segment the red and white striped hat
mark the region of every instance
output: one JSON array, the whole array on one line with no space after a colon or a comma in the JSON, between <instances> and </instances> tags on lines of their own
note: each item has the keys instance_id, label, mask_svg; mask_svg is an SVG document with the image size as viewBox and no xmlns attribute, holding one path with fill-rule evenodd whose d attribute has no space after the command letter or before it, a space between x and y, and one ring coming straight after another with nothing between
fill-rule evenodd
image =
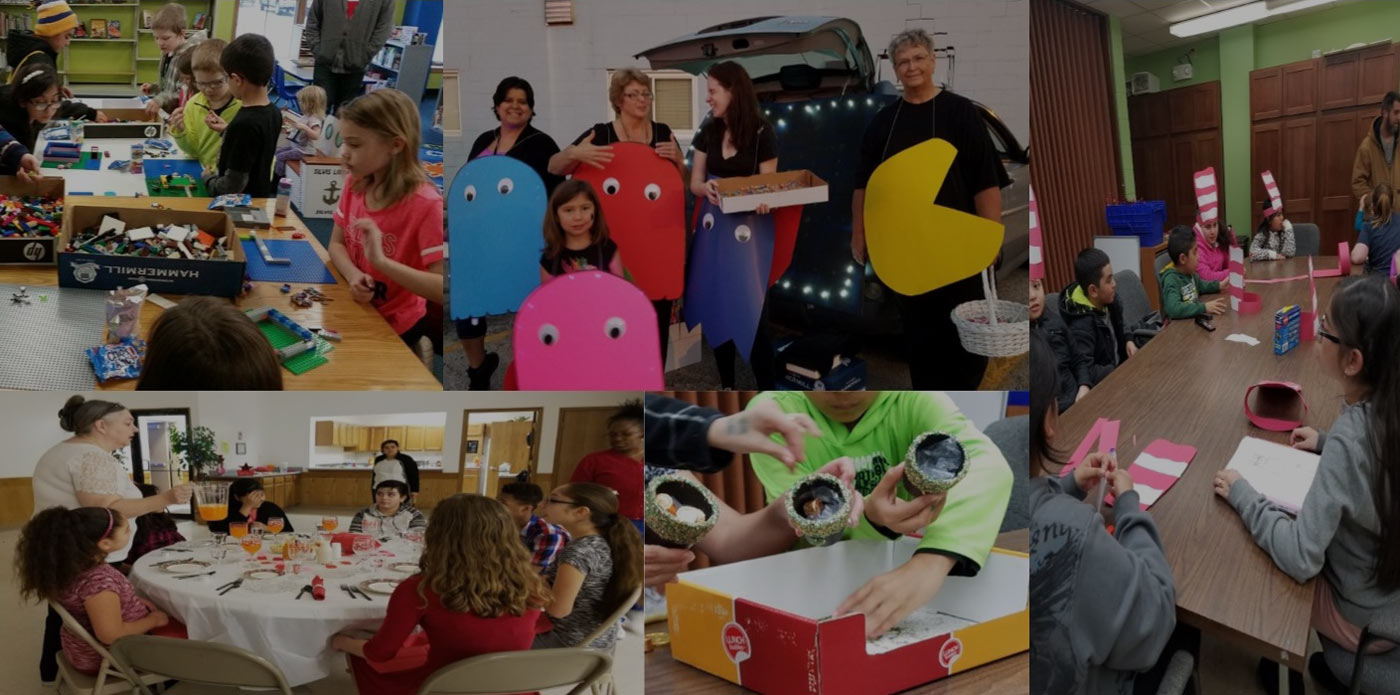
<instances>
[{"instance_id":1,"label":"red and white striped hat","mask_svg":"<svg viewBox=\"0 0 1400 695\"><path fill-rule=\"evenodd\" d=\"M1045 276L1044 272L1042 234L1038 219L1038 209L1033 189L1029 189L1030 196L1029 209L1029 248L1030 280L1043 280Z\"/></svg>"},{"instance_id":2,"label":"red and white striped hat","mask_svg":"<svg viewBox=\"0 0 1400 695\"><path fill-rule=\"evenodd\" d=\"M1270 170L1265 170L1260 174L1271 203L1270 213L1283 210L1283 203L1278 186Z\"/></svg>"},{"instance_id":3,"label":"red and white striped hat","mask_svg":"<svg viewBox=\"0 0 1400 695\"><path fill-rule=\"evenodd\" d=\"M1219 213L1218 209L1219 205L1216 176L1213 166L1194 173L1193 181L1198 207L1197 222L1203 224L1218 220Z\"/></svg>"}]
</instances>

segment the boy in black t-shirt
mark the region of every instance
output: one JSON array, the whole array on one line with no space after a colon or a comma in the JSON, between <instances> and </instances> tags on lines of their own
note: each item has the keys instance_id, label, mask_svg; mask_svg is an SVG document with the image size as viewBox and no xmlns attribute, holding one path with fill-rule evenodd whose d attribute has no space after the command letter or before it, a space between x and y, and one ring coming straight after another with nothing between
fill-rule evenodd
<instances>
[{"instance_id":1,"label":"boy in black t-shirt","mask_svg":"<svg viewBox=\"0 0 1400 695\"><path fill-rule=\"evenodd\" d=\"M224 131L217 171L206 170L204 174L206 187L211 196L234 193L247 193L256 198L274 197L277 189L272 179L276 145L282 126L282 114L267 98L267 86L272 76L275 61L273 49L269 41L261 35L245 34L234 39L221 53L220 62L229 79L230 91L244 104ZM219 119L216 115L210 114L209 119Z\"/></svg>"}]
</instances>

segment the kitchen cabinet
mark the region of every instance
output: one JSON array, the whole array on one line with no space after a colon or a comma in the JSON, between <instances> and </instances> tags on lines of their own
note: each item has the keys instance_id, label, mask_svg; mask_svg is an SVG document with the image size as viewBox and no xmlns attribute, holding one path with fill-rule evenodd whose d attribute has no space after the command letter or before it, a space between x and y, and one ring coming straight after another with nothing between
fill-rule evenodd
<instances>
[{"instance_id":1,"label":"kitchen cabinet","mask_svg":"<svg viewBox=\"0 0 1400 695\"><path fill-rule=\"evenodd\" d=\"M387 428L387 434L386 439L391 439L399 442L400 448L403 449L406 436L406 426L391 426Z\"/></svg>"},{"instance_id":2,"label":"kitchen cabinet","mask_svg":"<svg viewBox=\"0 0 1400 695\"><path fill-rule=\"evenodd\" d=\"M442 451L445 436L445 428L441 427L426 427L425 432L424 451Z\"/></svg>"},{"instance_id":3,"label":"kitchen cabinet","mask_svg":"<svg viewBox=\"0 0 1400 695\"><path fill-rule=\"evenodd\" d=\"M424 427L420 426L407 426L403 444L403 448L408 451L422 451L424 448Z\"/></svg>"},{"instance_id":4,"label":"kitchen cabinet","mask_svg":"<svg viewBox=\"0 0 1400 695\"><path fill-rule=\"evenodd\" d=\"M334 446L334 422L327 420L316 421L314 428L314 441L316 446Z\"/></svg>"}]
</instances>

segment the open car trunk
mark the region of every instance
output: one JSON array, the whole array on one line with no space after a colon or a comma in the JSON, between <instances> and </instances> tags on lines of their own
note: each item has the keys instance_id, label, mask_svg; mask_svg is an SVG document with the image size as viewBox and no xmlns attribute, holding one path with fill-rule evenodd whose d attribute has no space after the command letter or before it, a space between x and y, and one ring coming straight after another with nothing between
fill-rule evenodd
<instances>
[{"instance_id":1,"label":"open car trunk","mask_svg":"<svg viewBox=\"0 0 1400 695\"><path fill-rule=\"evenodd\" d=\"M667 42L639 53L634 57L647 59L653 69L674 69L701 76L716 62L733 61L743 66L752 79L761 101L794 101L820 96L869 92L874 84L874 65L870 51L857 24L851 20L837 17L758 17L714 26Z\"/></svg>"}]
</instances>

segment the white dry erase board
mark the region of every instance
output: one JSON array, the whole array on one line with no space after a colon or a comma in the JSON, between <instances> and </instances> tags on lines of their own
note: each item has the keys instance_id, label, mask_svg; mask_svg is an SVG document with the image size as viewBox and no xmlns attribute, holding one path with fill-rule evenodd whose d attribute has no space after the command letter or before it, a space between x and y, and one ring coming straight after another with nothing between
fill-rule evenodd
<instances>
[{"instance_id":1,"label":"white dry erase board","mask_svg":"<svg viewBox=\"0 0 1400 695\"><path fill-rule=\"evenodd\" d=\"M1152 277L1150 268L1146 276L1140 266L1140 245L1138 236L1094 236L1093 241L1093 246L1105 252L1109 257L1112 268L1115 273L1127 269L1133 270L1139 278Z\"/></svg>"},{"instance_id":2,"label":"white dry erase board","mask_svg":"<svg viewBox=\"0 0 1400 695\"><path fill-rule=\"evenodd\" d=\"M992 423L1005 417L1006 407L1006 393L1002 391L951 391L945 393L958 407L963 414L980 430L984 430Z\"/></svg>"},{"instance_id":3,"label":"white dry erase board","mask_svg":"<svg viewBox=\"0 0 1400 695\"><path fill-rule=\"evenodd\" d=\"M1225 468L1236 471L1262 495L1291 514L1297 514L1317 472L1320 455L1303 451L1281 444L1246 436L1241 441L1236 451Z\"/></svg>"}]
</instances>

